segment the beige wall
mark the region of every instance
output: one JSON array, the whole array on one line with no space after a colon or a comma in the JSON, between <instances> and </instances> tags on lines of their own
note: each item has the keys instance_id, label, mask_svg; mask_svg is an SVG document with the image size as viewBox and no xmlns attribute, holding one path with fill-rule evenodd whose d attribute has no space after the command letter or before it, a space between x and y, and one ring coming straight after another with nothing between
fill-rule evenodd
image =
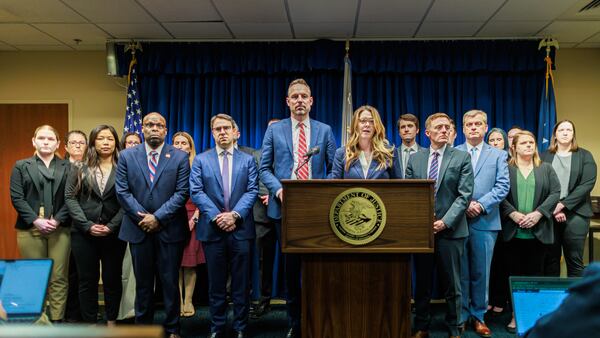
<instances>
[{"instance_id":1,"label":"beige wall","mask_svg":"<svg viewBox=\"0 0 600 338\"><path fill-rule=\"evenodd\" d=\"M123 122L125 102L125 89L119 86L126 84L123 79L112 78L106 75L105 52L0 52L0 62L2 73L0 77L0 102L62 101L71 103L71 113L70 128L87 131L101 123L113 124L118 130ZM582 146L592 151L596 159L600 162L600 137L598 137L598 125L600 125L600 49L562 49L557 52L556 88L558 119L567 118L573 120L577 126L578 140ZM593 194L600 195L600 184L597 184Z\"/></svg>"},{"instance_id":2,"label":"beige wall","mask_svg":"<svg viewBox=\"0 0 600 338\"><path fill-rule=\"evenodd\" d=\"M70 116L69 125L71 129L79 129L88 132L98 124L110 124L121 130L123 123L125 104L125 89L120 86L125 85L126 80L119 78L113 78L106 75L106 61L104 51L97 52L0 52L0 63L2 71L0 78L0 102L23 103L48 102L65 102L70 104Z\"/></svg>"},{"instance_id":3,"label":"beige wall","mask_svg":"<svg viewBox=\"0 0 600 338\"><path fill-rule=\"evenodd\" d=\"M558 120L569 119L576 125L577 139L580 145L592 152L597 163L600 164L600 139L599 135L600 117L600 48L593 49L562 49L557 52L556 62L555 83ZM591 195L600 195L600 186L598 182Z\"/></svg>"}]
</instances>

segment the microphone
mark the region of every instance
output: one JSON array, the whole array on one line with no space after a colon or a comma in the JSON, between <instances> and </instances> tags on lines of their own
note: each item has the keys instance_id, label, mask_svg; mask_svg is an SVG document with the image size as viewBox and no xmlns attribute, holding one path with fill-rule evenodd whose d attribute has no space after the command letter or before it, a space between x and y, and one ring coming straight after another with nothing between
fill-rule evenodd
<instances>
[{"instance_id":1,"label":"microphone","mask_svg":"<svg viewBox=\"0 0 600 338\"><path fill-rule=\"evenodd\" d=\"M305 153L304 157L306 158L304 159L308 159L314 155L318 154L320 152L320 148L319 146L315 146Z\"/></svg>"}]
</instances>

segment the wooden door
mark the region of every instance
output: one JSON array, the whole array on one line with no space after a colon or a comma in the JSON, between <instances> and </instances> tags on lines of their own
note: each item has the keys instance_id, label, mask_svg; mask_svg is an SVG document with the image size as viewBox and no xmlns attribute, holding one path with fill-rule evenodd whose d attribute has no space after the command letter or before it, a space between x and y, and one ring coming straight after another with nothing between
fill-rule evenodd
<instances>
[{"instance_id":1,"label":"wooden door","mask_svg":"<svg viewBox=\"0 0 600 338\"><path fill-rule=\"evenodd\" d=\"M16 213L11 203L9 190L10 176L14 165L17 160L32 156L34 149L32 143L33 132L40 125L49 124L58 130L61 142L59 147L60 153L64 155L64 137L68 129L68 104L0 104L0 119L4 128L0 134L0 258L19 258L16 242L16 234L14 228L16 217Z\"/></svg>"}]
</instances>

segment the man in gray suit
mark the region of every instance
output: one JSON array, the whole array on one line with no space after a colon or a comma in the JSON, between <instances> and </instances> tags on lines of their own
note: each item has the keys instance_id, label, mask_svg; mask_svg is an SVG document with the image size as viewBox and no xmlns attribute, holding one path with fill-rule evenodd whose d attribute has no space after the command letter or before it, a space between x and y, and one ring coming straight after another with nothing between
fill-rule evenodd
<instances>
[{"instance_id":1,"label":"man in gray suit","mask_svg":"<svg viewBox=\"0 0 600 338\"><path fill-rule=\"evenodd\" d=\"M435 113L426 120L426 134L431 142L430 148L412 155L407 165L406 179L435 179L435 220L432 225L435 238L433 254L414 254L416 278L415 289L415 301L416 309L415 324L416 332L414 337L427 338L431 317L430 303L432 288L432 273L436 265L447 305L446 323L451 337L460 337L461 289L460 279L461 267L461 257L464 252L465 241L469 233L465 211L466 211L472 196L474 181L470 157L467 153L448 146L448 133L451 127L450 117L443 113Z\"/></svg>"},{"instance_id":2,"label":"man in gray suit","mask_svg":"<svg viewBox=\"0 0 600 338\"><path fill-rule=\"evenodd\" d=\"M423 149L416 141L416 137L419 132L419 120L414 114L402 114L397 122L397 129L402 141L401 145L397 147L398 153L397 157L399 161L396 163L398 175L397 177L405 178L406 172L406 166L411 155Z\"/></svg>"}]
</instances>

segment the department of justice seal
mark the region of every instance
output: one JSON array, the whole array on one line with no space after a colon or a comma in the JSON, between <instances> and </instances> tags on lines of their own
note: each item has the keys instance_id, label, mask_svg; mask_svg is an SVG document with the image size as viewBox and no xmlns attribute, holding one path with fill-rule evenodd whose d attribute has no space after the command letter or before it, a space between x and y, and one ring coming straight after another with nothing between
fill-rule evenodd
<instances>
[{"instance_id":1,"label":"department of justice seal","mask_svg":"<svg viewBox=\"0 0 600 338\"><path fill-rule=\"evenodd\" d=\"M336 198L330 208L330 225L335 234L343 241L353 245L364 245L376 239L382 232L386 223L386 209L380 197L371 190L363 188L351 188L340 193Z\"/></svg>"}]
</instances>

